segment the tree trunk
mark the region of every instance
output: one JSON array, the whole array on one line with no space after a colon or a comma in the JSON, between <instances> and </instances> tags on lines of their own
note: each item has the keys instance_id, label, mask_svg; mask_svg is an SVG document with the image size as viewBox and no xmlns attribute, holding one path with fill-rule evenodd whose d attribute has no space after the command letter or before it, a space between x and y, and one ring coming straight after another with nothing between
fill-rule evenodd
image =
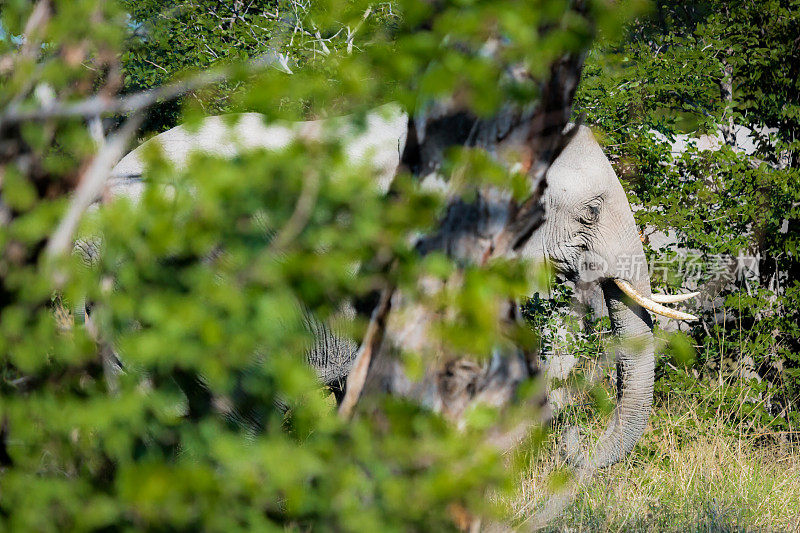
<instances>
[{"instance_id":1,"label":"tree trunk","mask_svg":"<svg viewBox=\"0 0 800 533\"><path fill-rule=\"evenodd\" d=\"M521 384L538 377L538 354L523 341L510 342L528 328L520 318L518 302L507 299L492 307L499 330L507 333L507 341L499 340L488 356L481 357L449 347L438 338L434 325L443 321L450 309L434 308L417 295L432 296L462 289L466 267L485 266L498 259L513 259L531 235L543 223L544 209L540 202L547 170L569 140L571 130L567 131L573 95L581 72L583 56L566 56L552 68L548 79L541 83L541 98L535 106L523 108L508 106L489 119L479 118L454 102L437 102L409 119L408 136L400 167L410 171L420 186L436 185L445 189L442 195L449 199L437 230L416 239L415 248L420 255L443 253L460 266L448 279L419 279L413 292L393 290L380 343L376 350L360 350L371 354L365 389L372 394L385 393L406 397L443 414L456 423L460 423L463 413L475 402L502 408L514 400ZM520 154L516 166L527 173L531 194L522 201L514 199L510 187L479 184L465 194L456 179L445 181L439 174L447 150L454 146L483 150L491 154ZM528 428L550 418L543 387L541 394L528 400L532 405L529 420L494 432L491 438L498 446L507 447L523 436ZM410 379L398 357L401 352L421 354L425 360L425 372L421 379ZM349 394L360 395L360 384L352 381L352 373L348 381ZM515 162L503 161L509 167Z\"/></svg>"},{"instance_id":2,"label":"tree trunk","mask_svg":"<svg viewBox=\"0 0 800 533\"><path fill-rule=\"evenodd\" d=\"M736 146L736 136L733 115L733 67L727 60L723 58L722 63L722 75L719 82L720 92L721 99L725 106L723 120L721 126L721 133L726 144L732 146ZM726 53L731 54L732 50L728 49Z\"/></svg>"}]
</instances>

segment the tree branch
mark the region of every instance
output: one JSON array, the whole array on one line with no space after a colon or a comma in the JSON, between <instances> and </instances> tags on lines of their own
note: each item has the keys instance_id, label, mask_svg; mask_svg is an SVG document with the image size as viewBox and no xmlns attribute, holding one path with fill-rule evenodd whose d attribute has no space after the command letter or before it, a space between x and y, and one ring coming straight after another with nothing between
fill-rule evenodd
<instances>
[{"instance_id":1,"label":"tree branch","mask_svg":"<svg viewBox=\"0 0 800 533\"><path fill-rule=\"evenodd\" d=\"M345 396L339 408L340 417L347 419L351 416L354 408L361 395L367 376L373 354L378 350L383 340L387 318L391 308L391 299L395 291L394 286L383 288L381 293L380 300L373 312L366 334L347 379L347 386Z\"/></svg>"},{"instance_id":2,"label":"tree branch","mask_svg":"<svg viewBox=\"0 0 800 533\"><path fill-rule=\"evenodd\" d=\"M300 195L297 201L293 212L288 221L276 236L269 246L270 253L275 254L279 253L303 231L313 211L320 187L320 183L319 176L314 172L308 172L305 177Z\"/></svg>"},{"instance_id":3,"label":"tree branch","mask_svg":"<svg viewBox=\"0 0 800 533\"><path fill-rule=\"evenodd\" d=\"M127 121L122 128L111 137L97 154L81 177L77 188L66 213L54 232L47 244L46 253L51 257L61 255L70 249L74 232L84 212L100 194L114 166L122 158L130 140L136 132L143 119L142 114L136 114Z\"/></svg>"},{"instance_id":4,"label":"tree branch","mask_svg":"<svg viewBox=\"0 0 800 533\"><path fill-rule=\"evenodd\" d=\"M29 109L20 109L16 106L10 106L0 117L0 130L6 125L32 120L43 120L53 118L86 117L101 115L130 113L149 107L160 101L170 100L202 87L223 81L232 75L233 67L228 66L200 72L188 78L148 90L116 98L98 95L76 102L61 102L46 106ZM279 56L273 51L247 63L246 67L248 71L262 70L270 66L282 65Z\"/></svg>"}]
</instances>

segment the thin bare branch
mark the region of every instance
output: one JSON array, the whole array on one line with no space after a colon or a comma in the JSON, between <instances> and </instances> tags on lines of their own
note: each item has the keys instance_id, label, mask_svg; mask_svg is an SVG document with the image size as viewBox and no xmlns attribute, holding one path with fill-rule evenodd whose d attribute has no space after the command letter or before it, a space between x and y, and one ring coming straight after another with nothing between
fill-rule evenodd
<instances>
[{"instance_id":1,"label":"thin bare branch","mask_svg":"<svg viewBox=\"0 0 800 533\"><path fill-rule=\"evenodd\" d=\"M314 207L320 187L320 182L318 174L314 172L308 172L305 177L300 195L298 199L293 212L288 221L276 236L270 245L270 253L279 253L293 240L300 234L307 223L310 217Z\"/></svg>"},{"instance_id":2,"label":"thin bare branch","mask_svg":"<svg viewBox=\"0 0 800 533\"><path fill-rule=\"evenodd\" d=\"M145 59L145 62L152 65L161 70L165 72L165 73L169 73L169 71L164 67L155 63L155 62Z\"/></svg>"},{"instance_id":3,"label":"thin bare branch","mask_svg":"<svg viewBox=\"0 0 800 533\"><path fill-rule=\"evenodd\" d=\"M20 56L24 58L32 58L40 46L41 41L36 36L38 29L45 25L49 19L51 14L50 3L48 0L40 0L34 7L24 29L22 37L22 45L20 51Z\"/></svg>"},{"instance_id":4,"label":"thin bare branch","mask_svg":"<svg viewBox=\"0 0 800 533\"><path fill-rule=\"evenodd\" d=\"M382 290L379 302L373 312L366 334L347 379L347 387L345 395L339 409L339 414L342 418L349 419L356 404L361 396L368 372L373 354L378 350L383 340L387 318L391 308L391 300L395 290L394 287L387 287Z\"/></svg>"},{"instance_id":5,"label":"thin bare branch","mask_svg":"<svg viewBox=\"0 0 800 533\"><path fill-rule=\"evenodd\" d=\"M115 164L122 158L130 140L136 132L143 119L142 114L136 114L127 121L122 128L105 143L81 177L80 181L66 213L47 244L46 251L49 256L53 257L64 254L71 249L73 235L84 212L100 194Z\"/></svg>"},{"instance_id":6,"label":"thin bare branch","mask_svg":"<svg viewBox=\"0 0 800 533\"><path fill-rule=\"evenodd\" d=\"M366 9L362 18L352 31L348 26L347 30L348 34L346 42L347 42L347 53L351 55L353 48L353 40L355 35L372 12L372 6L370 6Z\"/></svg>"},{"instance_id":7,"label":"thin bare branch","mask_svg":"<svg viewBox=\"0 0 800 533\"><path fill-rule=\"evenodd\" d=\"M99 116L95 115L87 120L87 124L88 130L98 149L102 148L105 143L105 138L103 130L102 120Z\"/></svg>"},{"instance_id":8,"label":"thin bare branch","mask_svg":"<svg viewBox=\"0 0 800 533\"><path fill-rule=\"evenodd\" d=\"M233 67L227 66L198 73L188 78L145 91L116 98L98 95L76 102L60 102L44 107L29 109L20 109L15 106L9 108L0 117L0 129L5 125L31 120L41 120L53 118L86 117L129 113L149 107L160 101L170 100L202 87L223 81L232 75ZM275 53L269 53L249 62L246 66L247 70L254 71L281 64L280 59Z\"/></svg>"}]
</instances>

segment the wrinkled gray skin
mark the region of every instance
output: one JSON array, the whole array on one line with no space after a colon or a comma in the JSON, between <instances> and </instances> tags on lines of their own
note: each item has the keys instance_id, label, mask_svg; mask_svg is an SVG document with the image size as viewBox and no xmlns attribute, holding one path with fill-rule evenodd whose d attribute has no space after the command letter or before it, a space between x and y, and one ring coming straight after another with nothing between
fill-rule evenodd
<instances>
[{"instance_id":1,"label":"wrinkled gray skin","mask_svg":"<svg viewBox=\"0 0 800 533\"><path fill-rule=\"evenodd\" d=\"M627 280L643 295L650 296L650 282L646 267L634 272L629 265L645 265L643 248L627 197L609 162L589 129L582 125L547 173L548 186L544 196L547 215L544 225L536 231L520 254L527 259L550 263L567 278L598 281L603 291L614 333L619 341L616 347L618 370L618 401L610 425L592 452L582 454L573 449L572 461L584 467L601 467L618 461L631 450L644 430L651 405L654 375L654 350L651 319L647 311L627 299L612 281L616 278ZM168 157L179 165L185 163L188 153L196 150L231 156L243 148L280 148L298 136L321 138L329 131L346 138L347 152L354 161L374 163L377 187L386 192L397 167L405 141L407 117L390 104L368 115L366 131L353 131L340 122L333 121L265 126L257 114L245 114L231 133L217 116L206 119L199 131L191 133L182 127L175 128L152 139L125 157L114 169L108 196L124 195L137 196L141 187L139 178L143 169L141 154L151 143L159 143ZM327 326L308 315L308 327L318 340L306 356L325 383L336 384L345 379L357 347L355 343L334 334Z\"/></svg>"}]
</instances>

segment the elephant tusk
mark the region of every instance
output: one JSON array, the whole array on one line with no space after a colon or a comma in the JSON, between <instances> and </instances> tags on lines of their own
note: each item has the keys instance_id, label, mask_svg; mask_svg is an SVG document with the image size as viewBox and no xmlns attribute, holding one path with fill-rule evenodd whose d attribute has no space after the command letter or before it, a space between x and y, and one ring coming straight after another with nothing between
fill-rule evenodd
<instances>
[{"instance_id":1,"label":"elephant tusk","mask_svg":"<svg viewBox=\"0 0 800 533\"><path fill-rule=\"evenodd\" d=\"M645 297L635 290L629 282L619 279L613 279L617 286L628 296L638 304L644 308L652 312L672 319L692 321L699 319L696 316L683 312L671 309L660 304L649 298Z\"/></svg>"},{"instance_id":2,"label":"elephant tusk","mask_svg":"<svg viewBox=\"0 0 800 533\"><path fill-rule=\"evenodd\" d=\"M701 293L699 292L690 292L692 293L678 294L673 295L661 294L652 294L650 298L653 302L662 304L675 303L681 302L697 296Z\"/></svg>"}]
</instances>

